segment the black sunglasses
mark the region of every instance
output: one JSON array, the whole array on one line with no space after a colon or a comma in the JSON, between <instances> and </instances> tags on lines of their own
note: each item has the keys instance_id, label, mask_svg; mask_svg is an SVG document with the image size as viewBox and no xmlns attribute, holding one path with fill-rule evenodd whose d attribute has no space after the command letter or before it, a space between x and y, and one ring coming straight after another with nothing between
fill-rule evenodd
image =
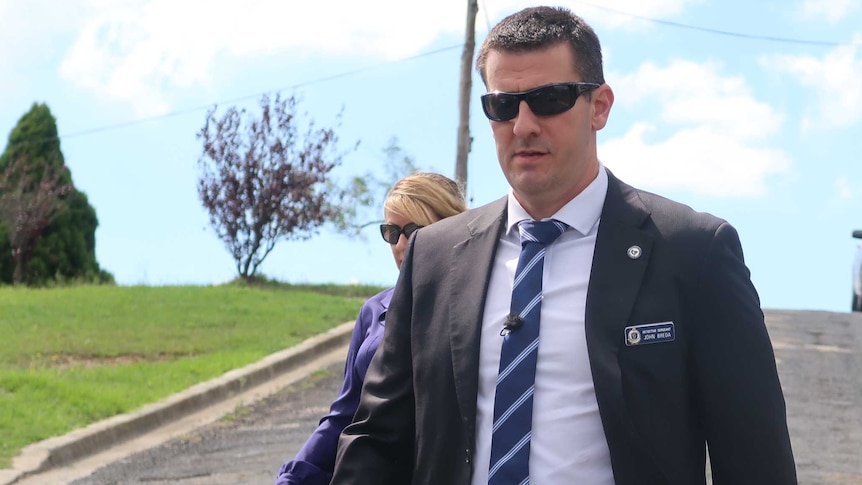
<instances>
[{"instance_id":1,"label":"black sunglasses","mask_svg":"<svg viewBox=\"0 0 862 485\"><path fill-rule=\"evenodd\" d=\"M521 100L525 101L534 114L540 116L549 116L559 114L572 108L581 94L586 93L598 88L601 84L582 82L570 82L545 85L528 91L514 93L494 91L481 96L482 107L486 116L493 121L508 121L515 118L518 114Z\"/></svg>"},{"instance_id":2,"label":"black sunglasses","mask_svg":"<svg viewBox=\"0 0 862 485\"><path fill-rule=\"evenodd\" d=\"M397 244L402 233L408 238L417 230L423 227L412 222L407 224L402 228L395 224L381 224L380 227L381 235L386 242L392 245Z\"/></svg>"}]
</instances>

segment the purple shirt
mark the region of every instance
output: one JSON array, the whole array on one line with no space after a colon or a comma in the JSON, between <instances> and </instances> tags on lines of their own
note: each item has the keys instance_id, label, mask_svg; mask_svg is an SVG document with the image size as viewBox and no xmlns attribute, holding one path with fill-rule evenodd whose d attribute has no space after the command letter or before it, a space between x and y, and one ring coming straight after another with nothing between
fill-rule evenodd
<instances>
[{"instance_id":1,"label":"purple shirt","mask_svg":"<svg viewBox=\"0 0 862 485\"><path fill-rule=\"evenodd\" d=\"M354 328L349 346L344 373L344 378L338 398L331 405L329 414L321 419L318 427L311 435L293 460L283 464L278 473L275 485L329 485L334 468L338 439L342 431L352 420L358 406L361 390L370 361L383 338L385 317L393 292L390 288L368 299L361 308Z\"/></svg>"}]
</instances>

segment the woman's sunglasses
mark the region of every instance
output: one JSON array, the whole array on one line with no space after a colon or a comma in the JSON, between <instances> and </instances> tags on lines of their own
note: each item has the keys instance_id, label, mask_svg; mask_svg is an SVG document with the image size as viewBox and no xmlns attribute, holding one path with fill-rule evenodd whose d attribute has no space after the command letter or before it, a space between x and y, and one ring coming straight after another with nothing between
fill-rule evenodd
<instances>
[{"instance_id":1,"label":"woman's sunglasses","mask_svg":"<svg viewBox=\"0 0 862 485\"><path fill-rule=\"evenodd\" d=\"M549 116L562 113L572 108L581 94L586 93L598 88L601 84L581 82L554 83L523 92L512 93L506 92L492 92L481 96L482 106L486 116L493 121L508 121L515 118L518 114L521 100L525 101L532 112L538 116Z\"/></svg>"},{"instance_id":2,"label":"woman's sunglasses","mask_svg":"<svg viewBox=\"0 0 862 485\"><path fill-rule=\"evenodd\" d=\"M380 227L381 235L386 242L392 245L397 244L402 233L408 238L417 230L423 227L412 222L407 224L402 228L395 224L381 224Z\"/></svg>"}]
</instances>

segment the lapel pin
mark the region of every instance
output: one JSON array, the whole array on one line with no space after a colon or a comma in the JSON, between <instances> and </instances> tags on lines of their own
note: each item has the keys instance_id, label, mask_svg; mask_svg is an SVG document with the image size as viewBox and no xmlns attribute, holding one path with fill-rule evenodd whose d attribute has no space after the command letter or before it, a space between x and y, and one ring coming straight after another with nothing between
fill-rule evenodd
<instances>
[{"instance_id":1,"label":"lapel pin","mask_svg":"<svg viewBox=\"0 0 862 485\"><path fill-rule=\"evenodd\" d=\"M639 246L635 245L634 245L627 249L627 255L630 259L634 260L639 258L642 254L642 250Z\"/></svg>"}]
</instances>

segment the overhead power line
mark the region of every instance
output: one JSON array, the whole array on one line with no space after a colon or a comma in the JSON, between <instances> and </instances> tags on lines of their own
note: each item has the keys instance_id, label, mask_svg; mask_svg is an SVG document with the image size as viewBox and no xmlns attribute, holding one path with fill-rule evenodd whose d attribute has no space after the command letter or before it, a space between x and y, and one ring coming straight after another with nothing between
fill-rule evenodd
<instances>
[{"instance_id":1,"label":"overhead power line","mask_svg":"<svg viewBox=\"0 0 862 485\"><path fill-rule=\"evenodd\" d=\"M275 89L186 109L173 111L168 113L121 122L44 139L20 142L16 145L44 142L57 139L66 139L98 133L205 110L214 105L235 103L259 97L263 94L298 88L340 78L347 77L386 66L434 55L464 46L459 44L403 58L333 75L298 83L291 86ZM661 25L697 31L715 35L719 35L746 39L826 47L862 45L860 42L840 42L769 36L764 35L743 33L686 24L639 15L592 3L575 0L576 3L624 16ZM484 7L483 12L488 29L492 28L488 16L488 9ZM487 6L487 0L483 0L483 5Z\"/></svg>"},{"instance_id":2,"label":"overhead power line","mask_svg":"<svg viewBox=\"0 0 862 485\"><path fill-rule=\"evenodd\" d=\"M577 3L620 15L638 19L657 24L697 31L713 34L754 40L758 40L805 45L832 47L854 45L861 45L857 42L840 42L769 36L728 31L724 30L698 26L648 17L630 13L596 4L576 0Z\"/></svg>"},{"instance_id":3,"label":"overhead power line","mask_svg":"<svg viewBox=\"0 0 862 485\"><path fill-rule=\"evenodd\" d=\"M268 93L290 90L350 76L391 65L431 56L448 51L462 48L462 44L458 44L391 61L376 64L311 80L300 82L289 86L234 98L185 109L172 111L164 114L139 118L75 132L36 140L29 140L16 143L8 146L18 146L43 143L58 139L63 140L117 129L178 116L205 110L215 105L224 104L233 104L262 96Z\"/></svg>"}]
</instances>

